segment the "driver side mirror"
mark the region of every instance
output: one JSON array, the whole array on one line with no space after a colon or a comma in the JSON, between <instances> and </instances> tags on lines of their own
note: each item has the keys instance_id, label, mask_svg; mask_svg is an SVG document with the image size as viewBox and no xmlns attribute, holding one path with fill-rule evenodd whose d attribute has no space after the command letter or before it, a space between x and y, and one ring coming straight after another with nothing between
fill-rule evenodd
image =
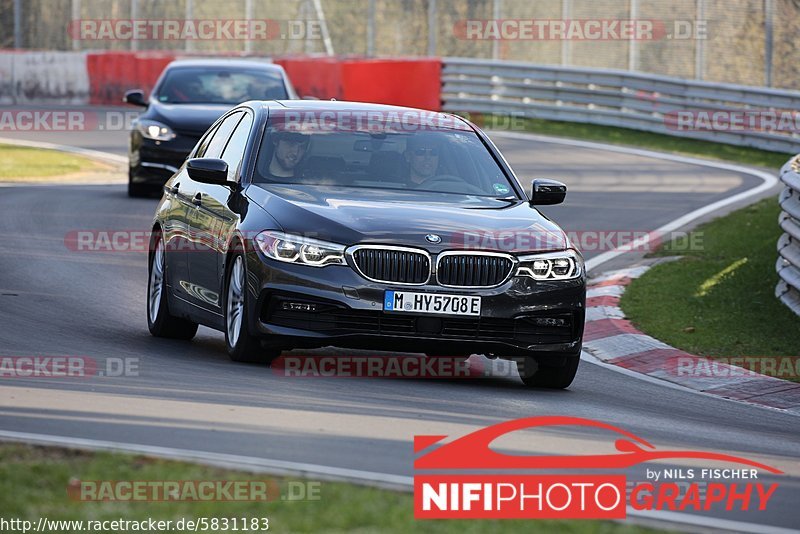
<instances>
[{"instance_id":1,"label":"driver side mirror","mask_svg":"<svg viewBox=\"0 0 800 534\"><path fill-rule=\"evenodd\" d=\"M186 168L190 178L198 182L209 184L227 186L235 185L235 182L228 181L228 165L223 159L209 158L198 158L188 160Z\"/></svg>"},{"instance_id":2,"label":"driver side mirror","mask_svg":"<svg viewBox=\"0 0 800 534\"><path fill-rule=\"evenodd\" d=\"M530 205L550 205L559 204L563 202L566 196L567 188L565 184L554 180L546 179L535 179L532 184L532 189L530 199Z\"/></svg>"},{"instance_id":3,"label":"driver side mirror","mask_svg":"<svg viewBox=\"0 0 800 534\"><path fill-rule=\"evenodd\" d=\"M123 101L129 104L141 107L147 107L148 105L143 91L138 89L128 91L124 94Z\"/></svg>"}]
</instances>

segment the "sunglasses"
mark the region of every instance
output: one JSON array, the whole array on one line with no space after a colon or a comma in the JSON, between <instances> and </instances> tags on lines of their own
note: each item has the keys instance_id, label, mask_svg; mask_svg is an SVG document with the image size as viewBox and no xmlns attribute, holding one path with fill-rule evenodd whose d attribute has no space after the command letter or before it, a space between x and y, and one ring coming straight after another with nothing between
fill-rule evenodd
<instances>
[{"instance_id":1,"label":"sunglasses","mask_svg":"<svg viewBox=\"0 0 800 534\"><path fill-rule=\"evenodd\" d=\"M420 157L427 155L433 157L437 157L439 154L439 150L436 148L418 148L413 151L413 155Z\"/></svg>"}]
</instances>

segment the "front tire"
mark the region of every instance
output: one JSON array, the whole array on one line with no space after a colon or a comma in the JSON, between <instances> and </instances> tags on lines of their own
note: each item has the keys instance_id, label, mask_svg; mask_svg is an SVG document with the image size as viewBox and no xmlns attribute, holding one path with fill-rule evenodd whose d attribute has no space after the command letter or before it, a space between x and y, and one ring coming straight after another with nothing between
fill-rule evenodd
<instances>
[{"instance_id":1,"label":"front tire","mask_svg":"<svg viewBox=\"0 0 800 534\"><path fill-rule=\"evenodd\" d=\"M147 314L149 332L154 336L166 338L189 340L195 336L198 327L196 323L171 315L169 310L165 272L166 258L166 251L161 233L155 233L152 242L149 270L149 277L147 301L148 305Z\"/></svg>"},{"instance_id":2,"label":"front tire","mask_svg":"<svg viewBox=\"0 0 800 534\"><path fill-rule=\"evenodd\" d=\"M238 362L268 364L279 355L279 352L262 348L260 339L250 333L248 313L248 304L249 300L246 283L247 278L246 263L244 255L241 251L237 251L231 259L227 274L224 294L225 326L225 335L227 351L231 360Z\"/></svg>"},{"instance_id":3,"label":"front tire","mask_svg":"<svg viewBox=\"0 0 800 534\"><path fill-rule=\"evenodd\" d=\"M579 355L570 354L565 356L560 362L549 359L536 359L532 357L526 357L516 360L520 377L525 386L531 388L556 389L564 389L570 386L576 375L580 360Z\"/></svg>"}]
</instances>

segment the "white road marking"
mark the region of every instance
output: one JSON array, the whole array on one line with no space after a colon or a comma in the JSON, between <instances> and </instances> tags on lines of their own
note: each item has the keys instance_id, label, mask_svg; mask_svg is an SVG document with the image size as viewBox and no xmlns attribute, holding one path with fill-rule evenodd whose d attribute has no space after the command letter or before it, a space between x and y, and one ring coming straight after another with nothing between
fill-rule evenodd
<instances>
[{"instance_id":1,"label":"white road marking","mask_svg":"<svg viewBox=\"0 0 800 534\"><path fill-rule=\"evenodd\" d=\"M558 139L530 134L515 132L502 132L492 131L491 136L566 145L641 156L694 165L704 166L717 169L751 175L762 180L762 184L751 189L723 199L693 211L674 220L653 231L647 236L634 241L623 249L616 249L605 252L591 259L586 262L586 270L591 271L632 249L643 249L651 240L651 235L663 235L681 228L708 214L740 201L753 197L774 187L778 182L777 177L767 172L735 164L712 161L696 158L627 147L611 145L593 142L568 139Z\"/></svg>"}]
</instances>

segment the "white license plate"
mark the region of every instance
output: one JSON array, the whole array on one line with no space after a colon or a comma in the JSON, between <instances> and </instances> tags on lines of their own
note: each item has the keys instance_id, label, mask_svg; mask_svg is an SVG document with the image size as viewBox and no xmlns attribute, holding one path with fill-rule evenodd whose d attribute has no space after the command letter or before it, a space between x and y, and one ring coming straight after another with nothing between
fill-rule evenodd
<instances>
[{"instance_id":1,"label":"white license plate","mask_svg":"<svg viewBox=\"0 0 800 534\"><path fill-rule=\"evenodd\" d=\"M468 316L480 316L481 302L481 296L470 296L452 295L386 290L384 301L384 311L391 312L418 313L425 313Z\"/></svg>"}]
</instances>

